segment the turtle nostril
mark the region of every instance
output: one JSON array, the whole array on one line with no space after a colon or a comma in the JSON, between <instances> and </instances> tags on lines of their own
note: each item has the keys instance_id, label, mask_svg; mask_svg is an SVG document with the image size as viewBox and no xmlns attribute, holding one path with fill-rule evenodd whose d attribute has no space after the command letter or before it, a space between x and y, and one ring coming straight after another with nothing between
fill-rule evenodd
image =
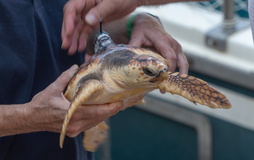
<instances>
[{"instance_id":1,"label":"turtle nostril","mask_svg":"<svg viewBox=\"0 0 254 160\"><path fill-rule=\"evenodd\" d=\"M156 76L157 74L150 70L151 69L145 68L144 67L143 71L146 75L151 76Z\"/></svg>"}]
</instances>

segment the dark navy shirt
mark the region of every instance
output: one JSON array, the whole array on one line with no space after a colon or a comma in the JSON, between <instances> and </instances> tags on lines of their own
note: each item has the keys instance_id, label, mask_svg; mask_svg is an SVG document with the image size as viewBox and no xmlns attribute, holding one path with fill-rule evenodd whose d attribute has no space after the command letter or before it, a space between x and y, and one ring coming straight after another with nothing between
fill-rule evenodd
<instances>
[{"instance_id":1,"label":"dark navy shirt","mask_svg":"<svg viewBox=\"0 0 254 160\"><path fill-rule=\"evenodd\" d=\"M63 7L67 0L0 0L0 104L22 104L30 101L35 94L43 90L50 84L64 71L74 64L81 64L83 61L84 54L76 54L73 56L68 56L66 51L61 50L61 29L63 13ZM0 138L0 160L90 160L92 155L91 153L84 151L82 144L83 135L81 134L75 138L70 138L66 137L63 150L59 146L59 134L47 132L39 132L35 133L21 134ZM15 114L14 116L8 118L15 118Z\"/></svg>"}]
</instances>

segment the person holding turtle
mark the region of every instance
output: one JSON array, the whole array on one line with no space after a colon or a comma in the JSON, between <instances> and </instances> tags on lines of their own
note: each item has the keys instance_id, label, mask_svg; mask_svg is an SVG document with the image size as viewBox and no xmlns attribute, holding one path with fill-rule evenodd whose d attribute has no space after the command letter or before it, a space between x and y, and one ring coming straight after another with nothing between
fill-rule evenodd
<instances>
[{"instance_id":1,"label":"person holding turtle","mask_svg":"<svg viewBox=\"0 0 254 160\"><path fill-rule=\"evenodd\" d=\"M62 95L69 81L77 71L77 65L84 63L84 53L88 59L88 54L85 54L84 49L87 48L87 52L91 52L91 37L90 33L96 28L86 22L79 14L71 15L72 11L77 9L77 5L82 8L80 13L85 15L91 8L96 6L97 2L85 7L81 5L84 2L94 2L85 0L71 0L67 2L66 0L42 0L22 1L16 0L8 1L0 0L0 33L1 37L0 42L0 75L1 79L0 88L0 160L92 160L93 154L84 150L82 142L83 132L122 110L123 106L121 103L116 103L101 105L93 105L81 106L73 115L68 126L66 134L70 137L65 139L65 144L63 150L59 146L59 134L62 128L62 123L69 107L70 102ZM136 16L131 23L132 31L129 39L126 28L129 17L114 17L115 21L105 24L104 29L109 32L111 36L116 43L128 43L135 46L146 46L150 48L154 48L173 63L172 70L179 66L181 72L186 73L188 69L188 64L186 58L182 52L181 45L169 35L165 31L157 19L148 14L143 13ZM128 10L125 14L126 15L132 11ZM103 1L103 5L110 2ZM113 19L107 20L105 17L105 23ZM157 42L153 41L156 36ZM62 50L61 47L68 50Z\"/></svg>"},{"instance_id":2,"label":"person holding turtle","mask_svg":"<svg viewBox=\"0 0 254 160\"><path fill-rule=\"evenodd\" d=\"M70 102L62 95L69 81L77 71L77 65L72 66L74 63L80 65L84 60L85 55L87 60L92 52L91 42L93 38L92 31L98 29L99 23L99 6L97 0L42 0L22 1L18 0L6 1L0 0L0 28L1 32L0 47L0 75L1 79L0 88L0 160L7 160L89 160L93 159L93 154L84 150L82 140L84 131L98 124L104 120L122 110L123 106L121 103L116 103L101 105L88 105L79 107L72 117L68 126L66 134L65 144L63 150L59 146L59 134L62 128L62 123L69 107ZM173 71L178 67L181 73L188 73L188 63L182 51L181 45L164 30L157 18L145 13L138 14L134 17L126 16L139 6L144 5L166 4L165 3L181 1L177 0L144 1L102 0L101 6L102 10L103 27L111 36L115 43L127 43L131 45L139 47L144 46L152 49L162 54L171 63L170 70ZM131 31L126 29L127 22L132 27Z\"/></svg>"}]
</instances>

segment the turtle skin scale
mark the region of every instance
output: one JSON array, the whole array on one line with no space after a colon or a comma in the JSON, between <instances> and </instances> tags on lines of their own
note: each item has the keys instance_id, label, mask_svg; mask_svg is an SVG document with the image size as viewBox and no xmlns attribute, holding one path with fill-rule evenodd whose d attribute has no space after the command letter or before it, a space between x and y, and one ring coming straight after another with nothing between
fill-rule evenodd
<instances>
[{"instance_id":1,"label":"turtle skin scale","mask_svg":"<svg viewBox=\"0 0 254 160\"><path fill-rule=\"evenodd\" d=\"M60 147L63 147L64 138L69 121L75 111L80 105L97 104L104 104L116 102L122 102L126 108L139 104L143 104L143 97L148 93L156 89L160 89L173 94L177 94L187 99L195 104L198 103L213 108L229 108L232 106L226 96L210 86L204 81L198 78L177 72L173 73L168 71L169 62L157 53L147 49L134 47L122 44L118 45L115 45L107 33L103 32L104 33L98 33L95 38L95 54L91 59L91 60L81 65L78 71L71 80L68 85L64 95L71 103L67 114L63 123L62 130L60 137ZM104 121L98 125L85 131L84 138L84 146L86 150L94 152L97 148L105 139L108 127Z\"/></svg>"}]
</instances>

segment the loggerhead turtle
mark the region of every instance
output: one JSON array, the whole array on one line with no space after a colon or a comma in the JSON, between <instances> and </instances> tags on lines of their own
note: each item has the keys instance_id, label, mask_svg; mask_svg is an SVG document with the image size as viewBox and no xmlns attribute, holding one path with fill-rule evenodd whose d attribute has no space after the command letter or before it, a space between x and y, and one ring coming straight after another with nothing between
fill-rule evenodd
<instances>
[{"instance_id":1,"label":"loggerhead turtle","mask_svg":"<svg viewBox=\"0 0 254 160\"><path fill-rule=\"evenodd\" d=\"M64 95L71 102L70 107L63 123L60 139L60 147L63 147L64 138L69 121L77 108L83 104L103 104L115 102L123 102L125 107L130 107L136 104L143 103L142 98L148 93L156 89L160 89L173 94L177 94L182 96L194 103L199 103L207 106L211 108L230 108L231 104L223 94L209 86L205 81L185 74L181 74L177 72L173 73L168 71L168 61L158 54L148 49L134 47L122 44L118 45L114 44L109 35L105 32L99 33L95 36L95 54L91 59L91 60L81 65L78 71L69 83ZM85 132L84 141L84 146L87 151L95 151L100 143L105 139L108 126L103 122L98 125L86 131Z\"/></svg>"}]
</instances>

